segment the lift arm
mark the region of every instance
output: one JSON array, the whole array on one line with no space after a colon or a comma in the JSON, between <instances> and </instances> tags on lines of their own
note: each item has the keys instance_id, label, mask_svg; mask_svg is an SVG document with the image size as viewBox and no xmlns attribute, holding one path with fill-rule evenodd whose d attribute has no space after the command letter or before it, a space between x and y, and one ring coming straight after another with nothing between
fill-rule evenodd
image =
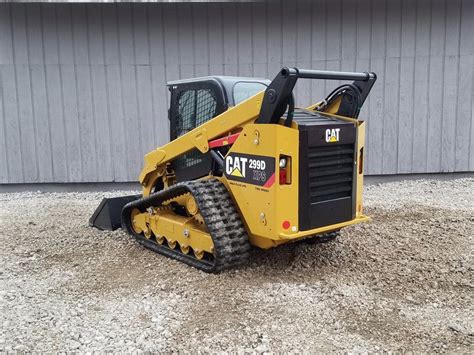
<instances>
[{"instance_id":1,"label":"lift arm","mask_svg":"<svg viewBox=\"0 0 474 355\"><path fill-rule=\"evenodd\" d=\"M209 141L219 137L248 123L252 123L258 118L264 94L264 90L249 99L230 109L161 147L160 147L145 155L145 165L140 175L139 180L142 185L146 185L149 178L158 167L162 166L176 158L194 149L198 149L200 152L205 153L209 151Z\"/></svg>"}]
</instances>

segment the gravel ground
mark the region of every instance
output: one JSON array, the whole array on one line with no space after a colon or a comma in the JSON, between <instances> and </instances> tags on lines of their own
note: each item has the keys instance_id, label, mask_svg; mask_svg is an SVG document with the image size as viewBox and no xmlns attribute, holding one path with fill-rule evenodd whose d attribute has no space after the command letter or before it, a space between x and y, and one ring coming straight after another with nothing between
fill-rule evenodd
<instances>
[{"instance_id":1,"label":"gravel ground","mask_svg":"<svg viewBox=\"0 0 474 355\"><path fill-rule=\"evenodd\" d=\"M338 240L325 244L310 245L298 243L267 251L255 251L249 266L217 275L206 274L155 254L138 246L123 231L103 232L89 228L87 221L102 197L114 193L0 193L0 350L41 351L138 351L214 351L231 350L255 352L278 351L353 351L409 350L474 353L473 269L474 203L474 178L444 181L425 180L390 183L366 187L366 212L373 217L373 222L345 229Z\"/></svg>"}]
</instances>

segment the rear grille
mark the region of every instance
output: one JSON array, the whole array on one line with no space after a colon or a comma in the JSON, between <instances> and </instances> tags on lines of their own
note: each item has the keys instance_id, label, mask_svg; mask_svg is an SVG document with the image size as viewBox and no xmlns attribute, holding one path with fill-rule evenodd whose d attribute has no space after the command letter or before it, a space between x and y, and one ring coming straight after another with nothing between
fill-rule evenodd
<instances>
[{"instance_id":1,"label":"rear grille","mask_svg":"<svg viewBox=\"0 0 474 355\"><path fill-rule=\"evenodd\" d=\"M308 153L308 169L310 193L310 202L313 203L331 200L346 197L351 197L352 193L354 158L354 144L344 144L342 145L318 146L310 147Z\"/></svg>"}]
</instances>

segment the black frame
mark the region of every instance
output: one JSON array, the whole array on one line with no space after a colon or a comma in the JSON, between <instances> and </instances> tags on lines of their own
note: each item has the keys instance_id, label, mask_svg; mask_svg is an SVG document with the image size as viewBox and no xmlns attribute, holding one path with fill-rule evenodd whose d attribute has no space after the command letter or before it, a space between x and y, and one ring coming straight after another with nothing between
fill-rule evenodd
<instances>
[{"instance_id":1,"label":"black frame","mask_svg":"<svg viewBox=\"0 0 474 355\"><path fill-rule=\"evenodd\" d=\"M353 84L360 90L360 97L361 99L360 106L362 106L377 78L375 73L371 72L339 72L331 71L309 70L284 67L275 77L266 90L260 112L259 117L256 122L264 124L272 123L277 124L285 112L288 106L290 106L290 111L287 116L286 126L290 126L293 116L291 108L294 104L292 92L296 83L299 78L306 79L339 80L354 80Z\"/></svg>"}]
</instances>

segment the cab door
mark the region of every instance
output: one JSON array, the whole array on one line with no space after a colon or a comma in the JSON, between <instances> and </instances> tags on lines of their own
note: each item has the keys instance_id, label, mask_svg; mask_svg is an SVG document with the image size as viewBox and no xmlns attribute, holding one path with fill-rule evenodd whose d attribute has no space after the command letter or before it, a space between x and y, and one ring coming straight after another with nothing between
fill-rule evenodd
<instances>
[{"instance_id":1,"label":"cab door","mask_svg":"<svg viewBox=\"0 0 474 355\"><path fill-rule=\"evenodd\" d=\"M173 140L197 127L224 112L227 108L225 101L224 92L221 86L217 81L211 79L206 81L190 82L171 86L170 129L170 140ZM196 149L179 157L172 162L172 166L175 172L178 181L182 181L193 180L209 174L212 168L212 158L208 153L204 154Z\"/></svg>"}]
</instances>

